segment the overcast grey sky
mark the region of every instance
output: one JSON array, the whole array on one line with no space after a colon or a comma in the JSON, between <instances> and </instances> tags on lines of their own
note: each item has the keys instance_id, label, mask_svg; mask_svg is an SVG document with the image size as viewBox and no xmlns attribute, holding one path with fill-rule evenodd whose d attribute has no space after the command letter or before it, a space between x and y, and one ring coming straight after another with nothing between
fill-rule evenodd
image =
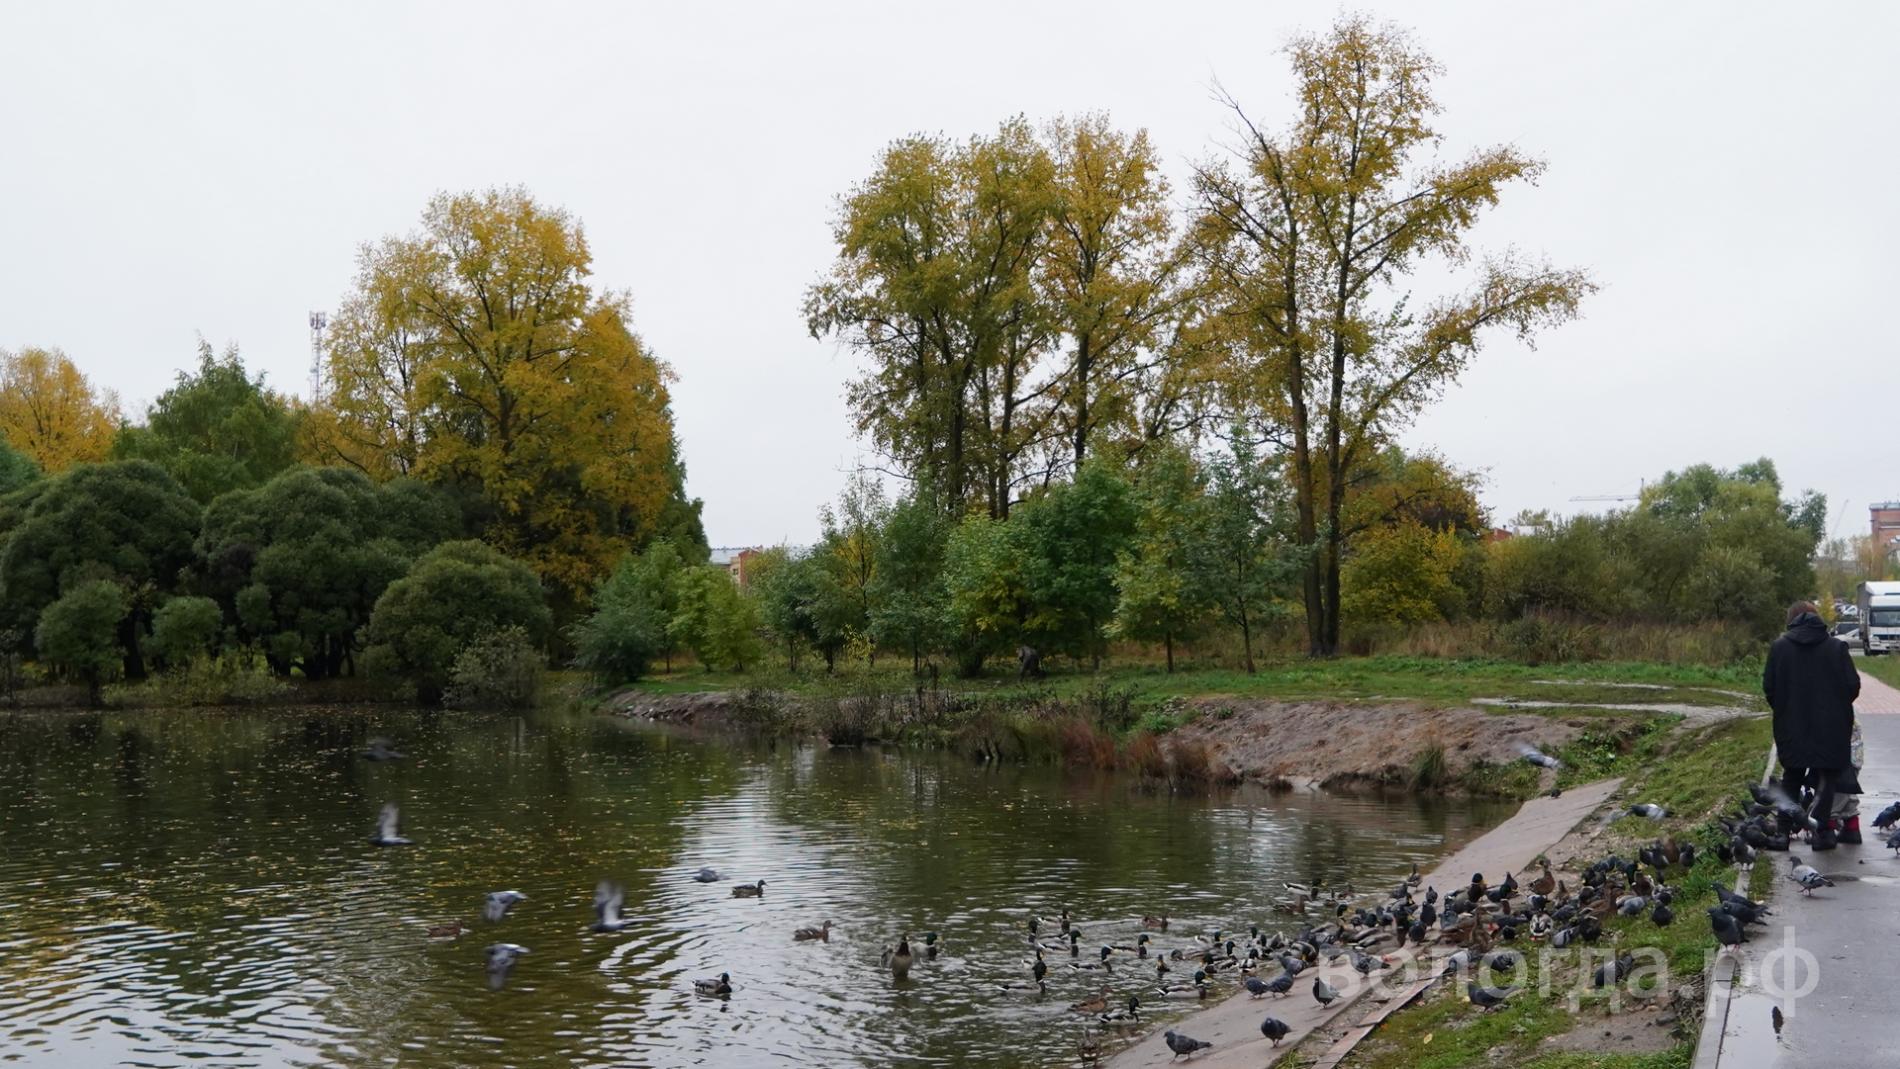
<instances>
[{"instance_id":1,"label":"overcast grey sky","mask_svg":"<svg viewBox=\"0 0 1900 1069\"><path fill-rule=\"evenodd\" d=\"M914 130L968 136L1019 112L1034 120L1095 109L1150 131L1178 183L1227 131L1209 88L1216 79L1271 126L1288 116L1282 43L1295 31L1324 29L1340 7L1289 3L642 4L97 4L0 0L0 347L57 346L140 409L193 357L196 337L232 342L280 388L306 389L309 310L332 308L350 284L359 243L412 228L431 193L519 183L585 221L599 285L632 292L637 329L678 374L673 399L690 478L714 544L811 540L816 512L858 457L841 397L852 358L804 332L801 293L830 263L834 198L867 173L881 145ZM1787 483L1828 493L1842 534L1861 529L1870 499L1900 496L1900 465L1881 431L1900 398L1892 328L1896 66L1900 4L1528 3L1357 4L1411 26L1447 69L1439 85L1447 152L1505 140L1548 159L1546 180L1511 193L1478 236L1590 268L1605 288L1533 352L1499 341L1405 439L1486 474L1485 500L1500 520L1523 508L1576 509L1569 497L1626 492L1671 466L1774 457Z\"/></svg>"}]
</instances>

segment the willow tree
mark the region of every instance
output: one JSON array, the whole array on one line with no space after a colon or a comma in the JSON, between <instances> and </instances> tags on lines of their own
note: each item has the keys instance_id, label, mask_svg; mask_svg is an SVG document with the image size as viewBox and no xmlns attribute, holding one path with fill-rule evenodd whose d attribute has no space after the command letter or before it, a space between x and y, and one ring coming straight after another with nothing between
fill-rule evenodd
<instances>
[{"instance_id":1,"label":"willow tree","mask_svg":"<svg viewBox=\"0 0 1900 1069\"><path fill-rule=\"evenodd\" d=\"M1297 38L1288 48L1296 79L1297 119L1282 133L1264 129L1232 102L1240 138L1231 160L1201 166L1195 175L1196 239L1235 354L1224 383L1238 410L1283 430L1295 513L1295 540L1307 563L1302 583L1309 651L1332 655L1339 640L1340 567L1346 536L1341 514L1351 471L1462 372L1487 336L1503 329L1528 342L1537 330L1571 319L1592 285L1585 273L1528 261L1513 253L1474 257L1468 232L1508 185L1536 180L1544 164L1510 146L1483 148L1454 163L1437 160L1432 83L1440 67L1403 31L1356 17L1340 21L1326 35ZM1429 301L1409 301L1408 279L1434 269L1446 273L1446 295ZM1471 277L1456 281L1451 271L1469 266Z\"/></svg>"},{"instance_id":2,"label":"willow tree","mask_svg":"<svg viewBox=\"0 0 1900 1069\"><path fill-rule=\"evenodd\" d=\"M327 351L333 387L317 434L325 458L347 461L380 478L404 473L469 489L486 513L485 540L528 564L556 589L577 601L631 544L643 545L678 513L684 496L666 385L669 373L629 327L629 302L623 295L596 292L588 282L592 259L578 221L515 188L436 197L425 211L421 231L363 250L356 293L346 301Z\"/></svg>"}]
</instances>

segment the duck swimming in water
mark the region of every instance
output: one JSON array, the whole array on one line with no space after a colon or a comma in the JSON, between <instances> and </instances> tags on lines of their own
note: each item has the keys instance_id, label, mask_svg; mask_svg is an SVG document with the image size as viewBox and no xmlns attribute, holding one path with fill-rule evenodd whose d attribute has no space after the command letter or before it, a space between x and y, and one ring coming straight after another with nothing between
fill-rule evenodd
<instances>
[{"instance_id":1,"label":"duck swimming in water","mask_svg":"<svg viewBox=\"0 0 1900 1069\"><path fill-rule=\"evenodd\" d=\"M694 990L696 994L709 997L728 997L732 991L729 974L723 972L716 978L700 979L694 980Z\"/></svg>"},{"instance_id":2,"label":"duck swimming in water","mask_svg":"<svg viewBox=\"0 0 1900 1069\"><path fill-rule=\"evenodd\" d=\"M914 957L906 935L900 936L900 941L894 951L887 951L884 957L884 964L890 968L895 978L901 980L906 978L914 962Z\"/></svg>"},{"instance_id":3,"label":"duck swimming in water","mask_svg":"<svg viewBox=\"0 0 1900 1069\"><path fill-rule=\"evenodd\" d=\"M731 891L732 897L741 898L756 898L762 896L765 885L765 880L761 879L752 884L736 884Z\"/></svg>"},{"instance_id":4,"label":"duck swimming in water","mask_svg":"<svg viewBox=\"0 0 1900 1069\"><path fill-rule=\"evenodd\" d=\"M829 933L832 927L832 921L825 920L820 927L802 927L795 930L792 937L798 941L810 941L815 940L829 942Z\"/></svg>"},{"instance_id":5,"label":"duck swimming in water","mask_svg":"<svg viewBox=\"0 0 1900 1069\"><path fill-rule=\"evenodd\" d=\"M708 867L701 867L693 877L696 882L708 884L720 882L725 878L718 870Z\"/></svg>"}]
</instances>

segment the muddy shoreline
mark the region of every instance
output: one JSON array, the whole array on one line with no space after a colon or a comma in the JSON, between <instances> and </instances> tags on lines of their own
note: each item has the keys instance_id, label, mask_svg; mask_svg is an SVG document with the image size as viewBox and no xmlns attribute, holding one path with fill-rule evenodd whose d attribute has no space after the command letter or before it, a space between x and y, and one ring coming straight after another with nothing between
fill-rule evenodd
<instances>
[{"instance_id":1,"label":"muddy shoreline","mask_svg":"<svg viewBox=\"0 0 1900 1069\"><path fill-rule=\"evenodd\" d=\"M1600 717L1512 712L1475 707L1430 708L1414 703L1287 701L1209 697L1181 703L1185 722L1162 737L1164 745L1203 747L1220 769L1219 779L1298 789L1352 790L1403 787L1426 790L1481 789L1488 773L1522 768L1521 746L1530 745L1551 753L1586 731L1604 726ZM610 696L602 704L603 713L704 731L826 739L828 732L795 713L802 699L763 692L707 692L658 695L630 688ZM848 720L882 712L886 723L924 722L927 717L906 708L918 699L869 696L831 700ZM914 740L895 731L871 732L851 742L903 744ZM1025 705L1014 713L1028 719L1074 713ZM1419 781L1420 765L1442 757L1441 767L1428 781ZM955 728L936 727L931 737L942 743Z\"/></svg>"}]
</instances>

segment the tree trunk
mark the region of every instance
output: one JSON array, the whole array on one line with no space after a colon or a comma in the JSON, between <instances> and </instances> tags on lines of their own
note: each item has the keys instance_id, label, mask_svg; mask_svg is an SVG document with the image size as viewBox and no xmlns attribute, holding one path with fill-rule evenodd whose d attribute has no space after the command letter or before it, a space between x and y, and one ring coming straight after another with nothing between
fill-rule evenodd
<instances>
[{"instance_id":1,"label":"tree trunk","mask_svg":"<svg viewBox=\"0 0 1900 1069\"><path fill-rule=\"evenodd\" d=\"M1255 674L1256 668L1251 647L1250 623L1243 599L1240 606L1239 619L1243 637L1243 654L1245 669L1249 675Z\"/></svg>"},{"instance_id":2,"label":"tree trunk","mask_svg":"<svg viewBox=\"0 0 1900 1069\"><path fill-rule=\"evenodd\" d=\"M1165 637L1164 642L1166 650L1166 671L1171 675L1174 670L1173 641L1172 633Z\"/></svg>"}]
</instances>

